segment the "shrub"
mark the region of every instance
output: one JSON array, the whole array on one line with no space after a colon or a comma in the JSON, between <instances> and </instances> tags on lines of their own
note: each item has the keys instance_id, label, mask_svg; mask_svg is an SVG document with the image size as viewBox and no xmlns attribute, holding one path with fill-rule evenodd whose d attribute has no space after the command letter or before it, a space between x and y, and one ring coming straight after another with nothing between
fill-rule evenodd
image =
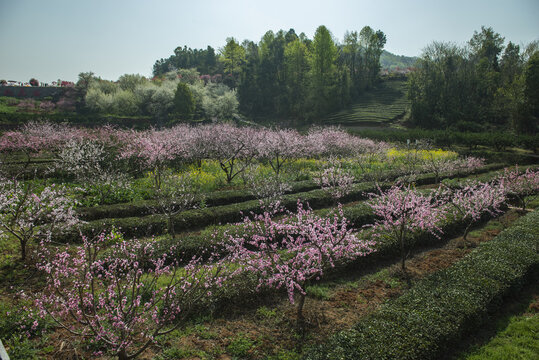
<instances>
[{"instance_id":1,"label":"shrub","mask_svg":"<svg viewBox=\"0 0 539 360\"><path fill-rule=\"evenodd\" d=\"M44 112L50 112L54 110L56 106L52 101L42 101L39 106L40 110Z\"/></svg>"},{"instance_id":2,"label":"shrub","mask_svg":"<svg viewBox=\"0 0 539 360\"><path fill-rule=\"evenodd\" d=\"M113 103L112 108L117 114L124 115L135 115L138 113L139 107L135 96L132 91L126 90L120 90L113 95L112 100Z\"/></svg>"},{"instance_id":3,"label":"shrub","mask_svg":"<svg viewBox=\"0 0 539 360\"><path fill-rule=\"evenodd\" d=\"M25 112L32 111L34 110L36 105L34 100L28 99L24 99L26 100L22 100L18 103L17 108L20 111Z\"/></svg>"}]
</instances>

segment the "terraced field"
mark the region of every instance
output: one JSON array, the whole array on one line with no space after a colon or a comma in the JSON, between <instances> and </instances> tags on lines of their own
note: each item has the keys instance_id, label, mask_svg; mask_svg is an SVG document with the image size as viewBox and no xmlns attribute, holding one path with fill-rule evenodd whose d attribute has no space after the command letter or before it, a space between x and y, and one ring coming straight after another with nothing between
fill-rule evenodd
<instances>
[{"instance_id":1,"label":"terraced field","mask_svg":"<svg viewBox=\"0 0 539 360\"><path fill-rule=\"evenodd\" d=\"M348 108L328 116L325 123L348 127L357 128L386 126L403 117L409 104L406 94L407 92L407 83L404 81L385 81L376 88L361 95L361 100Z\"/></svg>"}]
</instances>

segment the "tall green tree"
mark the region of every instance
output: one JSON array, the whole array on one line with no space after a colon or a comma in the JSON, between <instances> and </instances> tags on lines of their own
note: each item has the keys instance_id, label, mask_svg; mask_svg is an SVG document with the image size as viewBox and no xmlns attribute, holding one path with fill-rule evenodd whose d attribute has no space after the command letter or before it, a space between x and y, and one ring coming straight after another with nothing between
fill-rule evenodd
<instances>
[{"instance_id":1,"label":"tall green tree","mask_svg":"<svg viewBox=\"0 0 539 360\"><path fill-rule=\"evenodd\" d=\"M503 122L503 118L493 105L497 91L500 86L499 56L503 48L504 39L490 27L486 28L483 25L480 32L475 31L472 37L468 43L471 49L471 60L475 63L476 71L476 82L477 90L475 94L475 98L478 108L478 119L481 123L492 122L499 123Z\"/></svg>"},{"instance_id":2,"label":"tall green tree","mask_svg":"<svg viewBox=\"0 0 539 360\"><path fill-rule=\"evenodd\" d=\"M306 44L297 37L295 40L287 44L285 50L286 87L286 91L290 104L290 113L294 116L302 118L305 110L305 101L307 90L307 76L309 71L308 62L308 49Z\"/></svg>"},{"instance_id":3,"label":"tall green tree","mask_svg":"<svg viewBox=\"0 0 539 360\"><path fill-rule=\"evenodd\" d=\"M367 88L374 86L380 71L380 57L386 42L386 36L381 30L375 31L370 26L366 26L360 31L359 36L364 58L362 71L364 75L364 86Z\"/></svg>"},{"instance_id":4,"label":"tall green tree","mask_svg":"<svg viewBox=\"0 0 539 360\"><path fill-rule=\"evenodd\" d=\"M224 65L224 69L225 73L232 74L236 82L234 82L234 88L237 86L237 80L241 74L242 68L245 62L245 50L233 37L229 37L225 46L221 51L222 61Z\"/></svg>"},{"instance_id":5,"label":"tall green tree","mask_svg":"<svg viewBox=\"0 0 539 360\"><path fill-rule=\"evenodd\" d=\"M460 121L466 121L468 116L475 116L470 113L472 105L469 98L473 95L474 84L473 69L467 67L465 50L451 43L435 42L425 48L417 64L417 70L409 76L409 91L408 95L411 101L411 113L416 125L427 128L437 128L455 125Z\"/></svg>"},{"instance_id":6,"label":"tall green tree","mask_svg":"<svg viewBox=\"0 0 539 360\"><path fill-rule=\"evenodd\" d=\"M193 94L187 84L183 82L179 82L175 93L174 100L174 109L177 114L184 120L189 120L194 113L195 109L195 102Z\"/></svg>"},{"instance_id":7,"label":"tall green tree","mask_svg":"<svg viewBox=\"0 0 539 360\"><path fill-rule=\"evenodd\" d=\"M273 113L279 115L285 114L288 109L288 100L286 96L284 53L286 43L285 34L282 30L276 33L269 31L264 34L259 44L260 63L258 80L262 97L262 110L267 113Z\"/></svg>"},{"instance_id":8,"label":"tall green tree","mask_svg":"<svg viewBox=\"0 0 539 360\"><path fill-rule=\"evenodd\" d=\"M494 113L497 114L497 122L517 129L521 121L521 117L526 115L523 113L524 99L524 68L519 46L509 42L506 47L504 52L500 60L499 73L499 86L496 91L493 104L492 105Z\"/></svg>"},{"instance_id":9,"label":"tall green tree","mask_svg":"<svg viewBox=\"0 0 539 360\"><path fill-rule=\"evenodd\" d=\"M337 98L336 79L337 69L336 65L337 57L337 48L331 34L327 28L322 25L317 28L313 40L309 58L310 74L310 84L309 95L311 102L310 104L315 116L319 116L327 113L336 108Z\"/></svg>"},{"instance_id":10,"label":"tall green tree","mask_svg":"<svg viewBox=\"0 0 539 360\"><path fill-rule=\"evenodd\" d=\"M259 49L257 44L252 41L245 40L242 45L245 50L245 63L242 69L240 84L237 91L240 105L240 110L245 113L252 115L261 113L262 104L261 103L261 92L258 80L260 63Z\"/></svg>"},{"instance_id":11,"label":"tall green tree","mask_svg":"<svg viewBox=\"0 0 539 360\"><path fill-rule=\"evenodd\" d=\"M359 35L357 31L348 32L348 30L344 36L342 50L342 60L343 64L347 69L349 74L349 78L353 85L352 88L352 93L355 98L360 92L360 77L361 61L362 61L360 49L361 49L359 41Z\"/></svg>"},{"instance_id":12,"label":"tall green tree","mask_svg":"<svg viewBox=\"0 0 539 360\"><path fill-rule=\"evenodd\" d=\"M519 123L519 130L525 132L536 134L539 121L539 51L537 51L529 58L525 71L525 86L524 90L525 112L529 115Z\"/></svg>"}]
</instances>

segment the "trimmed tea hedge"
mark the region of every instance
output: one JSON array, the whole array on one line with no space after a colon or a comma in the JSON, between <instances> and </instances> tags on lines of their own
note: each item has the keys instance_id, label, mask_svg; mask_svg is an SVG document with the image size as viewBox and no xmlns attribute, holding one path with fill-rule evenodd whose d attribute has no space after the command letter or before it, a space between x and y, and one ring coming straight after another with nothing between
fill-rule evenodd
<instances>
[{"instance_id":1,"label":"trimmed tea hedge","mask_svg":"<svg viewBox=\"0 0 539 360\"><path fill-rule=\"evenodd\" d=\"M89 221L107 218L117 218L143 216L151 214L158 204L153 200L141 200L136 202L106 205L102 205L94 207L85 207L77 209L78 214L82 220ZM250 201L256 198L246 190L224 190L222 191L217 191L207 194L204 200L206 205L210 207L227 205L242 202ZM312 181L307 180L291 183L292 188L289 193L307 192L320 187Z\"/></svg>"},{"instance_id":2,"label":"trimmed tea hedge","mask_svg":"<svg viewBox=\"0 0 539 360\"><path fill-rule=\"evenodd\" d=\"M258 200L253 200L240 203L184 211L174 216L174 229L178 232L205 227L206 226L237 222L243 219L242 213L260 213L261 209ZM99 232L116 227L127 237L146 237L165 233L167 226L167 218L163 215L150 215L142 217L110 218L92 221L81 226L80 231L86 235L94 235ZM298 199L309 204L313 209L333 206L333 199L324 190L313 190L311 191L298 193L283 196L281 204L289 210L296 210ZM353 186L353 191L341 200L345 202L355 201L365 199L367 194L376 190L371 184L361 183ZM80 241L78 228L54 235L55 240L62 242L73 242ZM390 184L382 184L381 188L387 188Z\"/></svg>"},{"instance_id":3,"label":"trimmed tea hedge","mask_svg":"<svg viewBox=\"0 0 539 360\"><path fill-rule=\"evenodd\" d=\"M535 135L522 135L516 136L506 132L462 132L450 130L433 130L413 129L394 131L385 130L349 130L350 133L369 138L384 141L406 143L408 139L410 141L429 139L433 145L441 147L449 147L457 145L463 145L471 148L475 148L479 146L484 146L493 148L497 150L502 150L508 147L517 146L537 152L539 148L539 138Z\"/></svg>"},{"instance_id":4,"label":"trimmed tea hedge","mask_svg":"<svg viewBox=\"0 0 539 360\"><path fill-rule=\"evenodd\" d=\"M504 296L518 289L532 276L537 276L539 268L539 212L533 212L518 220L512 227L500 233L493 241L482 244L474 251L450 268L435 273L421 281L403 296L384 305L381 309L357 324L353 329L341 332L334 336L326 343L308 351L304 357L305 360L337 359L434 359L442 357L451 347L468 333L478 327L488 314L500 306Z\"/></svg>"},{"instance_id":5,"label":"trimmed tea hedge","mask_svg":"<svg viewBox=\"0 0 539 360\"><path fill-rule=\"evenodd\" d=\"M136 202L81 208L77 210L82 220L86 221L90 221L109 218L124 218L145 216L151 214L156 206L156 202L151 200L141 200ZM209 193L205 199L206 205L210 207L221 206L250 201L256 198L244 190L227 190ZM319 188L319 186L310 180L292 183L292 188L289 194L295 194L296 198L304 199L305 193ZM419 175L416 181L417 185L433 184L436 179L435 175L429 173L427 174ZM503 168L505 164L490 164L476 170L474 174L485 173ZM368 183L358 183L357 186L364 186ZM445 178L453 178L457 175L447 176ZM353 198L352 201L357 200L357 198ZM244 212L251 211L246 209ZM375 190L367 190L371 192ZM224 222L220 220L216 222Z\"/></svg>"},{"instance_id":6,"label":"trimmed tea hedge","mask_svg":"<svg viewBox=\"0 0 539 360\"><path fill-rule=\"evenodd\" d=\"M237 222L243 219L242 213L260 213L261 209L258 201L253 200L240 203L189 210L180 213L174 216L174 230L178 232L202 228L206 226ZM108 230L114 227L120 229L126 237L145 237L164 234L167 228L167 218L163 215L151 215L142 217L108 218L91 221L81 227L82 233L86 235L94 235L99 232ZM296 210L297 200L308 203L314 210L334 205L333 199L324 191L320 189L286 195L282 199L282 205L290 210ZM353 186L353 191L342 199L343 203L365 199L368 193L376 192L378 190L370 183L358 183ZM75 229L54 235L55 240L61 242L75 242L80 241L79 231ZM434 181L435 176L431 174L426 174L418 177L417 184L428 184ZM491 171L504 166L499 164L482 167L479 172ZM382 189L388 188L391 184L385 183L380 185Z\"/></svg>"}]
</instances>

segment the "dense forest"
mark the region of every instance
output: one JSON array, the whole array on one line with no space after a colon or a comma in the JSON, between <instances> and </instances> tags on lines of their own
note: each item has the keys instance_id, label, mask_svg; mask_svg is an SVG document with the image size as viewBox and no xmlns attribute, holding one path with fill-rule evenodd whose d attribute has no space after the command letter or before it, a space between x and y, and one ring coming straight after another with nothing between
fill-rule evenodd
<instances>
[{"instance_id":1,"label":"dense forest","mask_svg":"<svg viewBox=\"0 0 539 360\"><path fill-rule=\"evenodd\" d=\"M210 45L205 49L193 49L179 46L169 58L156 61L153 68L154 76L160 77L179 69L194 68L208 78L222 82L237 92L241 112L250 117L289 117L312 119L347 106L363 92L375 85L380 69L380 59L386 40L385 33L367 26L360 31L347 32L340 44L325 26L319 26L311 40L303 33L297 35L293 28L288 31L266 32L259 42L245 40L241 43L233 37L228 38L224 47L217 52Z\"/></svg>"},{"instance_id":2,"label":"dense forest","mask_svg":"<svg viewBox=\"0 0 539 360\"><path fill-rule=\"evenodd\" d=\"M413 125L425 128L445 128L452 127L464 131L474 131L491 128L513 128L516 132L536 133L539 114L539 43L536 41L523 48L511 42L504 46L504 38L491 28L482 27L480 32L476 31L465 46L459 46L453 43L435 42L427 46L416 64L417 69L409 77L409 97L411 101L411 117Z\"/></svg>"}]
</instances>

